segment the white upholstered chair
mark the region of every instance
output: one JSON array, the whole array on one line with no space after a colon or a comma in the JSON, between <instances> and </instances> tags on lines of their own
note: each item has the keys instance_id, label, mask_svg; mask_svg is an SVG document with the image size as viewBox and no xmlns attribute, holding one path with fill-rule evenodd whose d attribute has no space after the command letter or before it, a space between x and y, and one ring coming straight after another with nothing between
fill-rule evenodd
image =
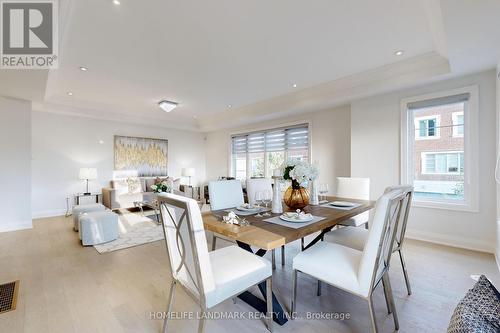
<instances>
[{"instance_id":1,"label":"white upholstered chair","mask_svg":"<svg viewBox=\"0 0 500 333\"><path fill-rule=\"evenodd\" d=\"M212 181L208 183L211 210L219 210L238 207L244 203L243 189L242 188L241 181L237 180L222 180L220 181ZM212 240L212 250L215 250L216 246L217 237L214 232Z\"/></svg>"},{"instance_id":2,"label":"white upholstered chair","mask_svg":"<svg viewBox=\"0 0 500 333\"><path fill-rule=\"evenodd\" d=\"M357 178L341 177L337 177L337 197L365 200L369 200L370 190L370 178ZM355 216L348 220L341 223L341 225L358 227L364 224L366 229L368 227L369 213L368 211Z\"/></svg>"},{"instance_id":3,"label":"white upholstered chair","mask_svg":"<svg viewBox=\"0 0 500 333\"><path fill-rule=\"evenodd\" d=\"M320 242L297 255L293 261L292 290L292 299L291 310L293 314L296 309L297 285L297 273L300 272L309 275L318 280L339 288L368 301L373 331L377 333L377 327L373 305L372 294L377 285L382 281L389 311L392 312L396 330L400 329L388 274L395 233L404 198L400 191L392 191L383 195L377 202L373 220L369 231L369 235L363 251L357 250L337 244L328 242Z\"/></svg>"},{"instance_id":4,"label":"white upholstered chair","mask_svg":"<svg viewBox=\"0 0 500 333\"><path fill-rule=\"evenodd\" d=\"M272 271L270 262L236 246L231 246L210 252L208 250L202 218L197 202L192 199L172 194L163 194L158 196L167 252L170 260L171 276L172 281L168 298L167 313L171 312L172 302L176 286L180 285L200 306L203 314L209 309L222 302L238 295L253 286L266 280L267 310L267 328L272 331ZM199 324L198 332L204 332L205 318L202 314ZM167 332L168 315L164 321L163 332Z\"/></svg>"},{"instance_id":5,"label":"white upholstered chair","mask_svg":"<svg viewBox=\"0 0 500 333\"><path fill-rule=\"evenodd\" d=\"M405 280L408 295L411 295L411 289L407 269L402 250L411 204L413 193L413 187L408 185L398 186L389 187L385 190L385 194L391 191L400 191L406 195L399 221L393 250L393 253L398 252ZM333 242L342 245L358 250L363 251L369 233L366 229L351 227L347 227L334 230L325 235L325 241Z\"/></svg>"}]
</instances>

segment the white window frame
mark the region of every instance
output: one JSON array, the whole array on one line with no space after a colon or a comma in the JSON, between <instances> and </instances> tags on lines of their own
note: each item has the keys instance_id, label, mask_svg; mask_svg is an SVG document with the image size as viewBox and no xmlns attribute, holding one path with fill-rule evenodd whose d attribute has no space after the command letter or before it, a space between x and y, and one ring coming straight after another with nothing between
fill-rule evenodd
<instances>
[{"instance_id":1,"label":"white window frame","mask_svg":"<svg viewBox=\"0 0 500 333\"><path fill-rule=\"evenodd\" d=\"M452 154L464 154L464 152L462 151L429 151L427 152L422 152L421 155L421 174L424 175L460 175L460 159L458 161L458 166L459 170L456 172L447 172L443 173L435 172L430 172L426 170L426 163L425 156L427 155Z\"/></svg>"},{"instance_id":2,"label":"white window frame","mask_svg":"<svg viewBox=\"0 0 500 333\"><path fill-rule=\"evenodd\" d=\"M419 131L418 136L415 137L415 140L431 140L440 139L440 130L441 116L439 115L431 115L427 116L417 117L415 119L415 128L417 128L420 121L425 120L429 120L434 119L435 121L435 135L433 136L423 136L425 137L420 136L420 132Z\"/></svg>"},{"instance_id":3,"label":"white window frame","mask_svg":"<svg viewBox=\"0 0 500 333\"><path fill-rule=\"evenodd\" d=\"M275 129L288 127L292 127L300 125L308 125L308 133L309 137L308 142L308 163L312 163L313 149L312 151L313 131L312 120L303 120L301 121L297 121L279 124L274 124L271 126L261 126L253 128L247 128L233 132L229 134L228 166L229 176L233 177L233 169L232 138L235 136L255 132L263 132ZM247 152L246 167L246 177L245 181L251 178L250 176L251 172L250 167L250 160ZM267 167L268 157L266 153L264 155L264 177L267 172ZM289 152L285 151L285 162L288 158L288 153Z\"/></svg>"},{"instance_id":4,"label":"white window frame","mask_svg":"<svg viewBox=\"0 0 500 333\"><path fill-rule=\"evenodd\" d=\"M461 115L463 116L463 112L459 111L461 112L453 112L452 115L452 126L453 124L452 133L452 137L457 138L465 137L464 136L464 134L463 134L457 133L458 127L457 128L458 122L458 116ZM464 127L464 132L465 134L465 125ZM464 118L464 122L465 124L465 120Z\"/></svg>"},{"instance_id":5,"label":"white window frame","mask_svg":"<svg viewBox=\"0 0 500 333\"><path fill-rule=\"evenodd\" d=\"M400 172L402 184L413 184L414 177L413 156L413 143L415 140L415 124L413 120L409 115L408 104L422 101L469 93L470 96L468 101L465 105L464 126L464 192L465 196L463 202L454 202L450 200L422 199L414 198L412 205L416 207L465 211L474 212L478 212L479 202L479 150L478 139L479 87L476 85L465 87L429 94L406 98L401 100L401 131L400 135L401 149L401 160Z\"/></svg>"}]
</instances>

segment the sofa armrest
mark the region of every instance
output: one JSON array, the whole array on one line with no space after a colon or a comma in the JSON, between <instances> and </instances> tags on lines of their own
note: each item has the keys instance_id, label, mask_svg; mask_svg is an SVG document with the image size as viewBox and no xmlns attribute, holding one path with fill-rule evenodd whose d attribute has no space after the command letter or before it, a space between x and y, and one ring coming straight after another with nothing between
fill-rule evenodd
<instances>
[{"instance_id":1,"label":"sofa armrest","mask_svg":"<svg viewBox=\"0 0 500 333\"><path fill-rule=\"evenodd\" d=\"M104 206L112 210L119 208L119 205L116 199L116 190L112 188L108 187L104 187L106 188L102 188L102 202Z\"/></svg>"}]
</instances>

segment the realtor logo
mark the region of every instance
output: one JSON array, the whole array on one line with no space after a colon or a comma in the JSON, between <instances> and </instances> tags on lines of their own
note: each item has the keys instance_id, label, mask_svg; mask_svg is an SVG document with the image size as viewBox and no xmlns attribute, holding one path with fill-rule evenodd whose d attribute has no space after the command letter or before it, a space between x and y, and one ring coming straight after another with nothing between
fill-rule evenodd
<instances>
[{"instance_id":1,"label":"realtor logo","mask_svg":"<svg viewBox=\"0 0 500 333\"><path fill-rule=\"evenodd\" d=\"M53 69L58 67L58 33L57 0L6 1L8 0L2 0L1 2L1 49L0 53L1 57L0 67L3 69Z\"/></svg>"}]
</instances>

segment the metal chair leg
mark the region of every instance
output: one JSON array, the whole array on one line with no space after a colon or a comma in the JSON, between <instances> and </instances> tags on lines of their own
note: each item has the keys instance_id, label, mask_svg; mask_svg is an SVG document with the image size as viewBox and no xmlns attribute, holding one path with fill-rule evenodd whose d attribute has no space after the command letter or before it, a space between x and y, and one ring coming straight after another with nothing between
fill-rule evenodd
<instances>
[{"instance_id":1,"label":"metal chair leg","mask_svg":"<svg viewBox=\"0 0 500 333\"><path fill-rule=\"evenodd\" d=\"M385 273L382 279L385 280L385 283L389 297L389 301L392 311L392 313L396 331L399 330L399 322L396 309L393 295L389 277L388 273Z\"/></svg>"},{"instance_id":2,"label":"metal chair leg","mask_svg":"<svg viewBox=\"0 0 500 333\"><path fill-rule=\"evenodd\" d=\"M167 311L166 316L164 320L163 327L163 333L166 333L167 331L167 324L173 301L175 290L176 285L176 281L174 280L173 280L170 287L168 299L167 304Z\"/></svg>"},{"instance_id":3,"label":"metal chair leg","mask_svg":"<svg viewBox=\"0 0 500 333\"><path fill-rule=\"evenodd\" d=\"M317 296L321 296L321 289L322 285L320 280L318 280L317 283Z\"/></svg>"},{"instance_id":4,"label":"metal chair leg","mask_svg":"<svg viewBox=\"0 0 500 333\"><path fill-rule=\"evenodd\" d=\"M290 318L293 319L294 319L294 314L296 310L296 306L297 288L297 270L293 270L292 277L292 293L291 310L291 314Z\"/></svg>"},{"instance_id":5,"label":"metal chair leg","mask_svg":"<svg viewBox=\"0 0 500 333\"><path fill-rule=\"evenodd\" d=\"M205 329L205 312L206 310L202 308L202 315L200 319L199 320L198 333L203 333Z\"/></svg>"},{"instance_id":6,"label":"metal chair leg","mask_svg":"<svg viewBox=\"0 0 500 333\"><path fill-rule=\"evenodd\" d=\"M266 280L266 292L267 312L267 327L270 332L273 332L273 312L272 281L272 277L271 277Z\"/></svg>"},{"instance_id":7,"label":"metal chair leg","mask_svg":"<svg viewBox=\"0 0 500 333\"><path fill-rule=\"evenodd\" d=\"M386 285L385 284L384 279L382 279L382 284L384 292L384 293L388 314L391 314L392 312L391 307L389 301L389 297Z\"/></svg>"},{"instance_id":8,"label":"metal chair leg","mask_svg":"<svg viewBox=\"0 0 500 333\"><path fill-rule=\"evenodd\" d=\"M285 266L285 247L283 244L281 247L281 262L282 266Z\"/></svg>"},{"instance_id":9,"label":"metal chair leg","mask_svg":"<svg viewBox=\"0 0 500 333\"><path fill-rule=\"evenodd\" d=\"M304 243L304 238L301 238L301 251L303 251L305 246Z\"/></svg>"},{"instance_id":10,"label":"metal chair leg","mask_svg":"<svg viewBox=\"0 0 500 333\"><path fill-rule=\"evenodd\" d=\"M369 309L371 321L373 333L378 333L378 330L376 321L375 314L373 306L373 301L371 295L370 295L368 299Z\"/></svg>"},{"instance_id":11,"label":"metal chair leg","mask_svg":"<svg viewBox=\"0 0 500 333\"><path fill-rule=\"evenodd\" d=\"M398 250L401 263L404 276L408 295L411 295L412 293L410 285L409 278L406 265L401 249Z\"/></svg>"},{"instance_id":12,"label":"metal chair leg","mask_svg":"<svg viewBox=\"0 0 500 333\"><path fill-rule=\"evenodd\" d=\"M213 234L212 243L212 250L213 252L216 248L216 239L217 239L215 235L216 234Z\"/></svg>"},{"instance_id":13,"label":"metal chair leg","mask_svg":"<svg viewBox=\"0 0 500 333\"><path fill-rule=\"evenodd\" d=\"M271 249L272 261L272 269L275 270L276 268L276 262L275 249L273 249L272 251Z\"/></svg>"}]
</instances>

